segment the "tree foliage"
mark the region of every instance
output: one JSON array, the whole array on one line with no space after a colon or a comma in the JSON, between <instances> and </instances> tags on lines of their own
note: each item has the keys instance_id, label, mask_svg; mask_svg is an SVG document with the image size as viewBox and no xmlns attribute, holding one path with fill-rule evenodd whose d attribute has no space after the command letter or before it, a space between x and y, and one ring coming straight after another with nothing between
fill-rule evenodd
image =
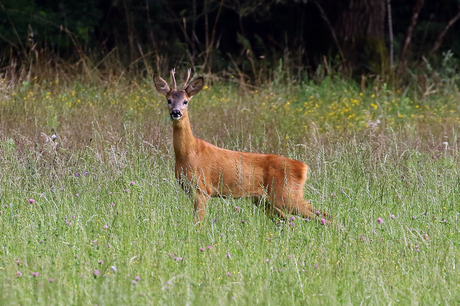
<instances>
[{"instance_id":1,"label":"tree foliage","mask_svg":"<svg viewBox=\"0 0 460 306\"><path fill-rule=\"evenodd\" d=\"M397 60L405 44L410 23L417 0L406 1L372 0L295 0L193 0L189 1L145 0L81 0L77 1L25 0L2 0L0 11L0 37L1 67L9 66L13 59L20 59L21 63L30 63L31 50L43 50L66 61L77 61L84 56L91 56L99 61L116 50L117 59L123 66L135 69L148 66L156 70L165 70L175 66L191 65L201 72L215 72L233 70L256 82L281 65L297 78L305 74L312 76L321 69L340 71L347 75L391 73L388 9L391 5L394 53ZM451 49L455 55L460 51L460 25L456 23L460 9L458 0L425 0L411 34L411 42L403 56L411 63L421 63L423 56L431 56L436 63L436 55Z\"/></svg>"}]
</instances>

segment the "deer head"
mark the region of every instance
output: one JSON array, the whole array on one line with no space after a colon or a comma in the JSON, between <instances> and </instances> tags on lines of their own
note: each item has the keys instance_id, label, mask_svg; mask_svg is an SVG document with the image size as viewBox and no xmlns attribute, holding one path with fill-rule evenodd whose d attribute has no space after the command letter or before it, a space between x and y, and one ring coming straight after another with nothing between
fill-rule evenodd
<instances>
[{"instance_id":1,"label":"deer head","mask_svg":"<svg viewBox=\"0 0 460 306\"><path fill-rule=\"evenodd\" d=\"M154 81L156 89L163 95L166 97L168 103L168 107L171 117L173 121L179 120L187 115L188 104L193 97L203 88L204 83L204 79L201 77L197 78L188 85L187 84L190 77L190 68L188 71L188 75L186 81L183 86L182 89L178 90L177 89L176 81L174 76L175 72L174 68L171 73L174 83L174 89L171 89L167 82L163 79L157 75L154 75Z\"/></svg>"}]
</instances>

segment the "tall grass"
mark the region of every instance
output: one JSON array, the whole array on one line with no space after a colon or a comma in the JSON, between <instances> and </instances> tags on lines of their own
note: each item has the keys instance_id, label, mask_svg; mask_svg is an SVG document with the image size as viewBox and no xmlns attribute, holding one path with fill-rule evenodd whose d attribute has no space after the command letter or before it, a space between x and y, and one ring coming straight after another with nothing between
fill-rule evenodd
<instances>
[{"instance_id":1,"label":"tall grass","mask_svg":"<svg viewBox=\"0 0 460 306\"><path fill-rule=\"evenodd\" d=\"M4 88L1 110L0 177L0 304L10 305L63 304L308 304L452 304L460 302L460 284L459 221L458 94L453 88L443 87L438 93L421 97L409 92L394 92L382 86L362 91L349 83L331 79L321 85L305 84L289 89L267 85L243 96L234 85L220 84L205 88L191 103L190 110L194 134L222 147L244 151L277 153L306 162L312 169L304 192L314 205L333 214L333 225L327 226L290 216L285 220L270 220L262 209L245 200L214 199L208 203L206 221L199 234L192 223L192 202L175 182L173 171L172 132L165 102L153 89L151 81L124 82L95 86L70 83L39 81Z\"/></svg>"}]
</instances>

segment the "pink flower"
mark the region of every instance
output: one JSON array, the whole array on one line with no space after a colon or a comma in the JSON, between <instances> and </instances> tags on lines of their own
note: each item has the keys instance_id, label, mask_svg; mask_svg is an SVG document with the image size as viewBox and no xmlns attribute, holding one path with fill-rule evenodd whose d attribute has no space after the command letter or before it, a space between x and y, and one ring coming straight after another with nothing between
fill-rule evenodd
<instances>
[{"instance_id":1,"label":"pink flower","mask_svg":"<svg viewBox=\"0 0 460 306\"><path fill-rule=\"evenodd\" d=\"M22 277L22 273L19 271L16 272L16 277L19 277L17 278Z\"/></svg>"},{"instance_id":2,"label":"pink flower","mask_svg":"<svg viewBox=\"0 0 460 306\"><path fill-rule=\"evenodd\" d=\"M228 252L227 257L227 258L231 258L231 256Z\"/></svg>"},{"instance_id":3,"label":"pink flower","mask_svg":"<svg viewBox=\"0 0 460 306\"><path fill-rule=\"evenodd\" d=\"M377 220L378 223L381 224L383 223L382 217L381 219L380 216Z\"/></svg>"},{"instance_id":4,"label":"pink flower","mask_svg":"<svg viewBox=\"0 0 460 306\"><path fill-rule=\"evenodd\" d=\"M135 184L134 180L133 182L132 180L130 183L131 186L134 186Z\"/></svg>"},{"instance_id":5,"label":"pink flower","mask_svg":"<svg viewBox=\"0 0 460 306\"><path fill-rule=\"evenodd\" d=\"M35 202L34 199L29 199L29 203L32 204Z\"/></svg>"},{"instance_id":6,"label":"pink flower","mask_svg":"<svg viewBox=\"0 0 460 306\"><path fill-rule=\"evenodd\" d=\"M97 270L94 270L93 274L96 276L100 276L101 273Z\"/></svg>"},{"instance_id":7,"label":"pink flower","mask_svg":"<svg viewBox=\"0 0 460 306\"><path fill-rule=\"evenodd\" d=\"M210 245L206 247L208 248L206 249L212 249L212 246Z\"/></svg>"},{"instance_id":8,"label":"pink flower","mask_svg":"<svg viewBox=\"0 0 460 306\"><path fill-rule=\"evenodd\" d=\"M393 214L389 217L391 217L391 219L395 219L395 215Z\"/></svg>"},{"instance_id":9,"label":"pink flower","mask_svg":"<svg viewBox=\"0 0 460 306\"><path fill-rule=\"evenodd\" d=\"M132 283L133 284L137 284L136 280L132 280L131 284Z\"/></svg>"},{"instance_id":10,"label":"pink flower","mask_svg":"<svg viewBox=\"0 0 460 306\"><path fill-rule=\"evenodd\" d=\"M48 280L50 284L51 283L55 281L53 278L49 278Z\"/></svg>"},{"instance_id":11,"label":"pink flower","mask_svg":"<svg viewBox=\"0 0 460 306\"><path fill-rule=\"evenodd\" d=\"M322 219L321 222L322 225L325 225L326 224L326 220L324 219Z\"/></svg>"},{"instance_id":12,"label":"pink flower","mask_svg":"<svg viewBox=\"0 0 460 306\"><path fill-rule=\"evenodd\" d=\"M205 250L203 249L205 248L201 247L200 250L202 252Z\"/></svg>"},{"instance_id":13,"label":"pink flower","mask_svg":"<svg viewBox=\"0 0 460 306\"><path fill-rule=\"evenodd\" d=\"M231 276L231 273L229 272L226 274L229 276Z\"/></svg>"},{"instance_id":14,"label":"pink flower","mask_svg":"<svg viewBox=\"0 0 460 306\"><path fill-rule=\"evenodd\" d=\"M109 227L106 225L104 225L103 228L106 229Z\"/></svg>"},{"instance_id":15,"label":"pink flower","mask_svg":"<svg viewBox=\"0 0 460 306\"><path fill-rule=\"evenodd\" d=\"M240 212L240 207L238 206L236 206L235 209L237 212Z\"/></svg>"},{"instance_id":16,"label":"pink flower","mask_svg":"<svg viewBox=\"0 0 460 306\"><path fill-rule=\"evenodd\" d=\"M38 277L38 272L34 272L32 273L33 277Z\"/></svg>"},{"instance_id":17,"label":"pink flower","mask_svg":"<svg viewBox=\"0 0 460 306\"><path fill-rule=\"evenodd\" d=\"M135 280L138 281L142 280L141 279L139 276L135 276Z\"/></svg>"}]
</instances>

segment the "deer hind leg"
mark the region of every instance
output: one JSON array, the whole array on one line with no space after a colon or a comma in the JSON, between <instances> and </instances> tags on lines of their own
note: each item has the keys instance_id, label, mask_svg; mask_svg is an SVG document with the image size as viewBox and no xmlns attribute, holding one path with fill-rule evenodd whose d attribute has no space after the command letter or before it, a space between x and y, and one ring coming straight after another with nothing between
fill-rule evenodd
<instances>
[{"instance_id":1,"label":"deer hind leg","mask_svg":"<svg viewBox=\"0 0 460 306\"><path fill-rule=\"evenodd\" d=\"M322 217L329 219L327 213L320 211L312 206L311 206L309 202L303 199L303 190L299 188L300 189L286 190L284 191L282 196L274 197L272 199L274 206L277 210L291 214L302 216L304 218L314 219L317 217L323 218Z\"/></svg>"},{"instance_id":2,"label":"deer hind leg","mask_svg":"<svg viewBox=\"0 0 460 306\"><path fill-rule=\"evenodd\" d=\"M285 214L282 209L278 208L275 203L276 202L268 201L270 202L266 203L266 213L270 218L277 217L280 219L285 219Z\"/></svg>"}]
</instances>

